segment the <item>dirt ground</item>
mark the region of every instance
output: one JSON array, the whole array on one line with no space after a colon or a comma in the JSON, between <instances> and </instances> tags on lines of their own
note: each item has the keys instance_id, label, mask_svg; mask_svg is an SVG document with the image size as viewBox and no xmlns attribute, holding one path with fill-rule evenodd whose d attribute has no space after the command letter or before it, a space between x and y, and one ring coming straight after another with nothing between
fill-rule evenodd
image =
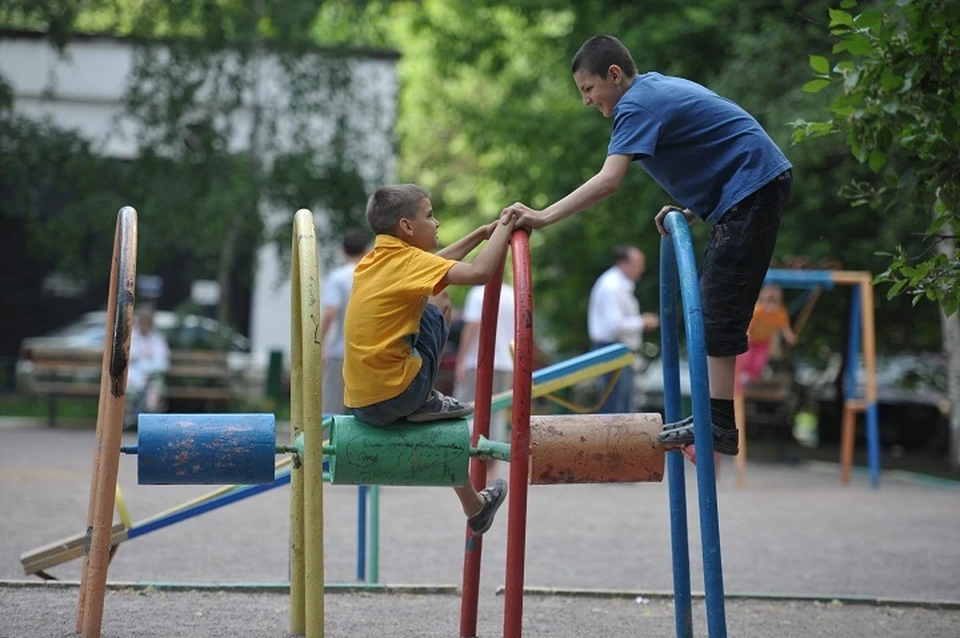
<instances>
[{"instance_id":1,"label":"dirt ground","mask_svg":"<svg viewBox=\"0 0 960 638\"><path fill-rule=\"evenodd\" d=\"M827 463L792 466L750 463L746 489L735 488L732 465L726 463L718 480L728 636L960 637L960 491L943 483L930 486L901 473L884 477L880 490L872 490L862 476L842 487L836 467ZM524 636L674 636L671 563L666 485L532 486L529 496L525 582L529 587L558 588L570 595L527 595L524 605ZM103 636L144 637L288 636L289 598L286 594L290 489L283 487L123 543L110 567L109 581L141 584L110 590L105 604ZM20 554L82 530L86 516L93 433L87 429L54 430L5 423L0 430L0 638L74 636L79 560L49 570L66 584L36 587L40 580L22 573ZM384 488L381 492L380 583L412 586L401 594L326 592L326 636L458 636L459 598L451 594L416 594L422 585L460 586L464 521L453 491L441 488ZM356 583L357 488L329 485L324 491L326 583ZM479 629L482 636L501 635L503 596L496 594L504 579L506 507L485 540ZM209 491L209 486L137 486L134 458L121 460L121 485L134 522ZM693 590L702 590L695 477L687 472ZM703 601L694 601L694 635L706 636Z\"/></svg>"}]
</instances>

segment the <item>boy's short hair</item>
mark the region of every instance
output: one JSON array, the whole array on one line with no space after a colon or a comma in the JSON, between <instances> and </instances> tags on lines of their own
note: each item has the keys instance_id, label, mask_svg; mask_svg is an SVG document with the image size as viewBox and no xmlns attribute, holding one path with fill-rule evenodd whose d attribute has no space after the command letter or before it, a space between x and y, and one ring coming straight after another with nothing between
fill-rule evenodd
<instances>
[{"instance_id":1,"label":"boy's short hair","mask_svg":"<svg viewBox=\"0 0 960 638\"><path fill-rule=\"evenodd\" d=\"M582 69L593 75L605 78L610 65L618 65L629 78L637 74L637 67L628 49L615 37L608 35L599 35L592 37L585 41L573 58L571 72L575 73Z\"/></svg>"},{"instance_id":2,"label":"boy's short hair","mask_svg":"<svg viewBox=\"0 0 960 638\"><path fill-rule=\"evenodd\" d=\"M369 198L366 210L367 223L375 234L383 234L394 235L398 224L401 219L415 217L420 202L424 199L430 199L430 192L416 184L398 184L379 187Z\"/></svg>"},{"instance_id":3,"label":"boy's short hair","mask_svg":"<svg viewBox=\"0 0 960 638\"><path fill-rule=\"evenodd\" d=\"M354 257L359 256L365 253L369 244L369 236L363 229L352 227L345 230L342 240L341 246L344 253L347 257Z\"/></svg>"}]
</instances>

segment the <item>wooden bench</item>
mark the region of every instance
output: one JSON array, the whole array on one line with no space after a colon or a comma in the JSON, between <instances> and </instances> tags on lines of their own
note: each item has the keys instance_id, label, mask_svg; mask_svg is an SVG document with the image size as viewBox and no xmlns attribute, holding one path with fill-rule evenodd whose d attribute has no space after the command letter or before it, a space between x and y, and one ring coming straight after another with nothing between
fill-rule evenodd
<instances>
[{"instance_id":1,"label":"wooden bench","mask_svg":"<svg viewBox=\"0 0 960 638\"><path fill-rule=\"evenodd\" d=\"M56 426L56 402L59 397L73 397L94 398L99 396L103 351L95 349L40 348L29 351L29 358L35 367L25 389L28 394L48 397L50 427ZM167 400L196 400L206 402L209 410L215 404L228 402L234 398L230 383L230 374L226 352L197 350L170 350L170 367L165 376Z\"/></svg>"}]
</instances>

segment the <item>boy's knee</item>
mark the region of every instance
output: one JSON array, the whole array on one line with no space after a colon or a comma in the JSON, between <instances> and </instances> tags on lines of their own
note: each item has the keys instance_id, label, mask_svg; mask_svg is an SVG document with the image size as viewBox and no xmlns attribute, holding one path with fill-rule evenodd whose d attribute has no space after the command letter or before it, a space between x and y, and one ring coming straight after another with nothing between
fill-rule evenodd
<instances>
[{"instance_id":1,"label":"boy's knee","mask_svg":"<svg viewBox=\"0 0 960 638\"><path fill-rule=\"evenodd\" d=\"M440 309L446 324L450 326L452 319L452 304L448 292L445 290L437 294L428 298L428 303L436 306Z\"/></svg>"}]
</instances>

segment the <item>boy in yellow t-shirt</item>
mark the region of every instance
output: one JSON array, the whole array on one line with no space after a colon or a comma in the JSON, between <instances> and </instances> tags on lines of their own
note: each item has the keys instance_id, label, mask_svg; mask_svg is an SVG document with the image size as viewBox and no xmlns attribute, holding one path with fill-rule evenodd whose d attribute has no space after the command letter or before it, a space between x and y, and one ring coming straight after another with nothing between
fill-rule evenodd
<instances>
[{"instance_id":1,"label":"boy in yellow t-shirt","mask_svg":"<svg viewBox=\"0 0 960 638\"><path fill-rule=\"evenodd\" d=\"M515 218L509 215L481 227L437 253L439 222L433 215L429 192L413 183L380 187L367 201L366 220L376 236L374 248L356 265L354 281L344 320L344 402L348 413L367 425L378 427L402 420L422 422L460 417L473 412L473 406L442 394L434 389L440 359L449 333L450 309L445 290L448 285L480 285L488 282L504 258L509 238L514 228ZM473 534L479 536L489 529L506 493L506 483L501 478L478 494L470 483L455 488ZM484 240L489 241L472 263L460 261Z\"/></svg>"}]
</instances>

